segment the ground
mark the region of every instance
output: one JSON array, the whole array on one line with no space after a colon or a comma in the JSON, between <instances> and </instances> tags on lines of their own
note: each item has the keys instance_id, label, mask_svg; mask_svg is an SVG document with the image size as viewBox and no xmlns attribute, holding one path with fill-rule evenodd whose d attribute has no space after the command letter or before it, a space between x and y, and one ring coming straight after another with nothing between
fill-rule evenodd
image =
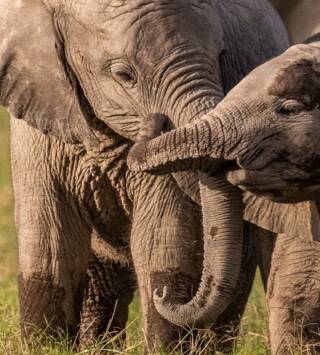
<instances>
[{"instance_id":1,"label":"ground","mask_svg":"<svg viewBox=\"0 0 320 355\"><path fill-rule=\"evenodd\" d=\"M58 341L48 338L40 342L41 335L28 345L20 339L19 328L17 288L17 247L13 217L13 203L10 179L9 150L9 123L8 118L4 110L0 108L0 354L22 355L64 355L97 354L99 349L111 346L109 341L102 341L90 350L74 352L69 345L67 337L63 337ZM260 355L267 354L266 308L263 289L259 275L257 275L254 288L241 326L240 336L234 347L234 355ZM139 300L137 296L130 309L130 319L128 323L128 340L125 349L120 353L131 355L142 355L143 337L143 332L139 307ZM195 339L190 354L201 355L197 349L197 344L206 340ZM179 354L179 346L173 354ZM109 351L110 355L119 351Z\"/></svg>"}]
</instances>

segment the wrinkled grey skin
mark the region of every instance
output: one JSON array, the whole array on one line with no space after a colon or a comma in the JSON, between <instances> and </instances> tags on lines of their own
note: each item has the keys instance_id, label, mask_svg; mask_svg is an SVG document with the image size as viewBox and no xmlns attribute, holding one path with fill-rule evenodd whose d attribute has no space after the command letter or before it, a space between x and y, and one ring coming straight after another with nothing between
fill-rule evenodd
<instances>
[{"instance_id":1,"label":"wrinkled grey skin","mask_svg":"<svg viewBox=\"0 0 320 355\"><path fill-rule=\"evenodd\" d=\"M320 2L317 0L270 0L281 16L285 24L289 34L292 43L300 43L315 34L320 32L320 25L319 21L320 13Z\"/></svg>"},{"instance_id":2,"label":"wrinkled grey skin","mask_svg":"<svg viewBox=\"0 0 320 355\"><path fill-rule=\"evenodd\" d=\"M308 344L319 344L320 301L319 296L320 285L318 280L320 272L320 252L319 248L320 232L315 233L315 238L308 238L308 233L298 233L298 238L292 238L292 234L278 236L273 257L269 280L268 294L267 294L269 314L269 332L274 353L279 347L284 354L292 345L301 343L301 333L305 337ZM320 26L319 20L320 12L320 2L316 0L271 0L273 4L279 12L287 28L291 42L296 43L304 41L319 40ZM299 263L300 277L296 277L295 260L301 260L302 250L304 250L303 257L303 263ZM318 218L312 218L313 226L318 224ZM311 346L315 353L319 353L319 348ZM291 266L289 272L287 266L290 262ZM319 199L315 202L319 207ZM293 327L293 323L299 325ZM296 217L301 216L300 212ZM309 327L305 327L309 323Z\"/></svg>"},{"instance_id":3,"label":"wrinkled grey skin","mask_svg":"<svg viewBox=\"0 0 320 355\"><path fill-rule=\"evenodd\" d=\"M177 338L177 328L159 316L154 307L152 296L154 290L168 284L178 300L188 302L199 284L202 255L202 229L200 211L193 200L201 204L204 223L205 245L211 239L215 263L204 266L212 277L218 277L215 293L205 318L206 323L224 324L238 319L243 309L255 268L254 261L243 260L240 273L243 250L248 250L248 233L243 237L241 193L224 179L191 172L162 176L130 172L125 164L128 151L139 130L142 118L157 113L167 116L172 126L182 126L213 108L226 92L254 67L283 50L287 45L286 35L278 17L266 1L208 1L204 0L106 1L2 0L0 19L0 103L8 108L12 118L12 160L19 247L20 299L23 330L29 334L28 322L43 328L45 317L53 329L67 326L72 334L81 320L80 342L85 343L102 334L111 321L110 331L123 329L127 316L127 310L135 288L131 271L135 270L142 302L146 337L150 346L158 340L166 345ZM219 238L214 238L215 229L208 228L213 219L219 226ZM205 297L208 285L204 279L199 288ZM271 39L273 29L277 35Z\"/></svg>"},{"instance_id":4,"label":"wrinkled grey skin","mask_svg":"<svg viewBox=\"0 0 320 355\"><path fill-rule=\"evenodd\" d=\"M238 167L227 174L228 181L244 190L278 201L291 202L319 198L320 190L320 171L319 167L320 151L320 41L308 45L302 44L291 48L280 56L262 65L253 71L234 88L228 94L218 106L195 123L172 131L150 141L137 142L128 156L129 167L135 171L157 171L162 173L189 169L211 170L212 174L218 175L223 167L223 163L233 161ZM272 269L268 287L268 294L270 314L270 330L272 353L288 353L290 346L298 345L297 340L311 344L319 344L320 314L319 296L320 286L318 279L319 269L319 242L306 241L303 229L297 241L292 235L280 235L273 257ZM165 318L177 324L198 321L199 313L188 313L190 309L196 310L199 297L198 293L187 305L174 304L168 297L168 289L165 288L162 296L156 295L155 300L157 310ZM205 269L203 279L207 278ZM215 287L213 279L212 290Z\"/></svg>"}]
</instances>

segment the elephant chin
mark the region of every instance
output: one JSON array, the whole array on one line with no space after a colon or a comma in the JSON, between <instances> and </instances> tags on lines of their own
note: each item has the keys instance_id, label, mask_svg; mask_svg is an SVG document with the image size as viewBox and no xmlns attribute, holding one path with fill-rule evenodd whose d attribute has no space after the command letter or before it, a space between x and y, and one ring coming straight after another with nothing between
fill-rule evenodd
<instances>
[{"instance_id":1,"label":"elephant chin","mask_svg":"<svg viewBox=\"0 0 320 355\"><path fill-rule=\"evenodd\" d=\"M281 179L273 174L272 166L266 169L258 170L246 170L240 169L229 171L227 174L227 179L232 185L237 186L244 191L274 202L280 203L291 204L312 200L320 198L320 182L318 178L312 179L308 173L301 171L300 176L301 180L299 184L295 179L294 183L284 179ZM288 166L287 170L292 171L292 167ZM304 180L303 177L304 172L305 173Z\"/></svg>"}]
</instances>

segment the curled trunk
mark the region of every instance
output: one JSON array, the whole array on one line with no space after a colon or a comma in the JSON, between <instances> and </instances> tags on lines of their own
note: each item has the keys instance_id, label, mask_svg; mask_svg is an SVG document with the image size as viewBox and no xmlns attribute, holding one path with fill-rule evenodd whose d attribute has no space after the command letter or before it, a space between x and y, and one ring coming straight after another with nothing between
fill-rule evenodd
<instances>
[{"instance_id":1,"label":"curled trunk","mask_svg":"<svg viewBox=\"0 0 320 355\"><path fill-rule=\"evenodd\" d=\"M228 183L224 177L208 177L206 174L200 173L200 189L202 205L204 233L204 259L202 279L198 290L194 298L188 303L181 305L170 299L168 289L164 289L162 297L158 297L157 289L154 294L154 300L156 308L161 315L172 323L182 326L194 325L198 327L201 327L213 324L230 303L239 275L242 253L243 231L243 217L242 196L240 190Z\"/></svg>"}]
</instances>

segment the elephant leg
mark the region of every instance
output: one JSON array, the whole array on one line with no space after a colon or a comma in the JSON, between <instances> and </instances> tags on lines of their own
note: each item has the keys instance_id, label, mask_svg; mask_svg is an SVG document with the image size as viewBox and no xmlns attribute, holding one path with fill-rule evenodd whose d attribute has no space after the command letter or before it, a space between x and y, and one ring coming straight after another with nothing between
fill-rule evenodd
<instances>
[{"instance_id":1,"label":"elephant leg","mask_svg":"<svg viewBox=\"0 0 320 355\"><path fill-rule=\"evenodd\" d=\"M61 158L65 150L56 143L28 126L23 121L13 120L11 126L11 151L14 193L15 201L15 217L17 229L19 249L19 292L22 333L27 336L32 334L38 329L43 329L54 334L60 329L68 330L69 334L76 334L79 318L80 298L89 258L90 246L90 232L74 198L66 190L64 185L60 183L60 174L67 174Z\"/></svg>"},{"instance_id":2,"label":"elephant leg","mask_svg":"<svg viewBox=\"0 0 320 355\"><path fill-rule=\"evenodd\" d=\"M267 295L269 312L269 329L272 354L284 354L293 353L297 351L310 354L319 354L320 350L320 282L319 278L320 270L320 242L310 241L297 238L293 238L283 235L279 235L276 244L272 260L272 264L268 287Z\"/></svg>"},{"instance_id":3,"label":"elephant leg","mask_svg":"<svg viewBox=\"0 0 320 355\"><path fill-rule=\"evenodd\" d=\"M155 308L153 301L153 292L158 288L160 293L164 286L168 286L172 292L182 303L191 299L198 286L201 273L203 249L201 219L199 207L192 202L178 187L172 177L168 175L159 177L146 174L138 179L144 183L137 187L132 187L134 194L134 201L133 222L131 234L131 248L134 266L137 276L144 319L144 331L146 342L145 353L151 353L159 346L168 349L176 345L180 338L185 335L185 330L174 325L161 317Z\"/></svg>"},{"instance_id":4,"label":"elephant leg","mask_svg":"<svg viewBox=\"0 0 320 355\"><path fill-rule=\"evenodd\" d=\"M128 319L129 306L133 298L135 287L134 277L132 267L127 265L121 265L120 263L109 260L93 253L88 267L81 311L80 344L82 348L90 345L103 336L107 336L114 339L113 345L121 346L125 339L125 333L126 323Z\"/></svg>"}]
</instances>

